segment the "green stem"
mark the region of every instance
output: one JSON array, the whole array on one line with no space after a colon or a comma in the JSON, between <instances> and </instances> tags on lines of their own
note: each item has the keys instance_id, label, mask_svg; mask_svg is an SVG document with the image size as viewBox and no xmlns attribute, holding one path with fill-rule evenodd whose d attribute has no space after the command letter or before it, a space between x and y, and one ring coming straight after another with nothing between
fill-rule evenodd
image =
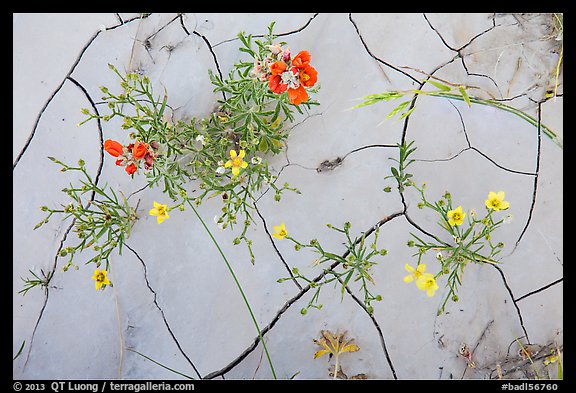
<instances>
[{"instance_id":1,"label":"green stem","mask_svg":"<svg viewBox=\"0 0 576 393\"><path fill-rule=\"evenodd\" d=\"M239 282L230 264L218 243L205 223L188 198L186 201L193 211L209 235L211 239L217 248L233 278L238 288L245 303L256 328L258 332L259 338L262 344L267 357L270 368L275 380L277 379L275 371L267 348L263 338L262 334L252 310Z\"/></svg>"},{"instance_id":2,"label":"green stem","mask_svg":"<svg viewBox=\"0 0 576 393\"><path fill-rule=\"evenodd\" d=\"M513 107L499 102L498 101L481 99L469 96L470 102L483 105L495 107L514 114L530 123L532 125L537 127L539 122L528 114ZM437 92L419 91L419 93L423 93L430 96L442 97L464 101L464 97L460 95L451 93L441 92ZM555 133L542 123L539 124L543 132L557 145L563 149L563 144L559 137Z\"/></svg>"}]
</instances>

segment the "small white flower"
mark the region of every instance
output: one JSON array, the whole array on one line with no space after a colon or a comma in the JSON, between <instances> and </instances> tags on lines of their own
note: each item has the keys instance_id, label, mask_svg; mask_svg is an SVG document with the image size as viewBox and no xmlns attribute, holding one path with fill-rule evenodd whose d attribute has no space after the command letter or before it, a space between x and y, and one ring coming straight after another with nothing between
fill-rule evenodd
<instances>
[{"instance_id":1,"label":"small white flower","mask_svg":"<svg viewBox=\"0 0 576 393\"><path fill-rule=\"evenodd\" d=\"M476 218L477 217L477 213L475 209L470 209L469 213L472 218Z\"/></svg>"},{"instance_id":2,"label":"small white flower","mask_svg":"<svg viewBox=\"0 0 576 393\"><path fill-rule=\"evenodd\" d=\"M216 173L220 174L224 174L226 171L225 167L221 166L220 166L216 169Z\"/></svg>"},{"instance_id":3,"label":"small white flower","mask_svg":"<svg viewBox=\"0 0 576 393\"><path fill-rule=\"evenodd\" d=\"M206 143L204 139L204 136L203 135L199 135L194 139L199 142L204 146Z\"/></svg>"},{"instance_id":4,"label":"small white flower","mask_svg":"<svg viewBox=\"0 0 576 393\"><path fill-rule=\"evenodd\" d=\"M262 158L257 156L253 156L255 157L252 157L251 162L252 164L257 165L261 163L262 162Z\"/></svg>"},{"instance_id":5,"label":"small white flower","mask_svg":"<svg viewBox=\"0 0 576 393\"><path fill-rule=\"evenodd\" d=\"M274 45L267 45L268 51L269 49L272 54L272 55L276 56L278 54L282 52L282 50L281 46L277 44L272 44Z\"/></svg>"},{"instance_id":6,"label":"small white flower","mask_svg":"<svg viewBox=\"0 0 576 393\"><path fill-rule=\"evenodd\" d=\"M504 217L503 222L505 224L509 224L511 223L513 219L513 215L511 214L509 214Z\"/></svg>"},{"instance_id":7,"label":"small white flower","mask_svg":"<svg viewBox=\"0 0 576 393\"><path fill-rule=\"evenodd\" d=\"M436 258L441 261L443 260L443 254L440 252L439 251L436 255Z\"/></svg>"}]
</instances>

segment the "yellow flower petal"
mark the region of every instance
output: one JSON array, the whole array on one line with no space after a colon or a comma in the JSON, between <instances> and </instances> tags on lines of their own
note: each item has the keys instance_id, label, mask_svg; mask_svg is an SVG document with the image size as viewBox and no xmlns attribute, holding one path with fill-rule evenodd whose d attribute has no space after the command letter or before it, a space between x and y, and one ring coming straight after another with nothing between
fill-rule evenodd
<instances>
[{"instance_id":1,"label":"yellow flower petal","mask_svg":"<svg viewBox=\"0 0 576 393\"><path fill-rule=\"evenodd\" d=\"M246 161L242 161L242 163L240 165L241 168L245 168L248 167L248 163Z\"/></svg>"},{"instance_id":2,"label":"yellow flower petal","mask_svg":"<svg viewBox=\"0 0 576 393\"><path fill-rule=\"evenodd\" d=\"M243 159L242 158L245 156L245 152L244 150L240 150L239 155L238 154L239 158Z\"/></svg>"},{"instance_id":3,"label":"yellow flower petal","mask_svg":"<svg viewBox=\"0 0 576 393\"><path fill-rule=\"evenodd\" d=\"M424 273L426 269L426 264L422 264L424 263L417 265L416 271L420 273Z\"/></svg>"},{"instance_id":4,"label":"yellow flower petal","mask_svg":"<svg viewBox=\"0 0 576 393\"><path fill-rule=\"evenodd\" d=\"M414 275L406 275L403 279L403 281L407 283L411 283L414 279Z\"/></svg>"},{"instance_id":5,"label":"yellow flower petal","mask_svg":"<svg viewBox=\"0 0 576 393\"><path fill-rule=\"evenodd\" d=\"M236 151L232 149L233 150L230 150L229 154L232 159L235 159L237 157L237 153Z\"/></svg>"},{"instance_id":6,"label":"yellow flower petal","mask_svg":"<svg viewBox=\"0 0 576 393\"><path fill-rule=\"evenodd\" d=\"M360 349L357 345L353 344L347 344L349 345L345 345L340 351L340 353L349 352L355 352L359 350Z\"/></svg>"},{"instance_id":7,"label":"yellow flower petal","mask_svg":"<svg viewBox=\"0 0 576 393\"><path fill-rule=\"evenodd\" d=\"M240 168L236 166L235 165L232 169L232 173L235 177L236 176L239 174L240 170Z\"/></svg>"},{"instance_id":8,"label":"yellow flower petal","mask_svg":"<svg viewBox=\"0 0 576 393\"><path fill-rule=\"evenodd\" d=\"M228 160L224 165L225 168L229 168L233 164L231 160Z\"/></svg>"},{"instance_id":9,"label":"yellow flower petal","mask_svg":"<svg viewBox=\"0 0 576 393\"><path fill-rule=\"evenodd\" d=\"M323 349L314 353L314 354L313 358L315 359L324 355L331 352L331 351L324 349Z\"/></svg>"},{"instance_id":10,"label":"yellow flower petal","mask_svg":"<svg viewBox=\"0 0 576 393\"><path fill-rule=\"evenodd\" d=\"M274 230L274 233L271 235L274 237L280 240L287 236L287 232L284 221L283 223L282 221L281 225L275 226L273 226Z\"/></svg>"},{"instance_id":11,"label":"yellow flower petal","mask_svg":"<svg viewBox=\"0 0 576 393\"><path fill-rule=\"evenodd\" d=\"M408 264L405 264L405 270L409 272L410 273L412 273L416 270Z\"/></svg>"}]
</instances>

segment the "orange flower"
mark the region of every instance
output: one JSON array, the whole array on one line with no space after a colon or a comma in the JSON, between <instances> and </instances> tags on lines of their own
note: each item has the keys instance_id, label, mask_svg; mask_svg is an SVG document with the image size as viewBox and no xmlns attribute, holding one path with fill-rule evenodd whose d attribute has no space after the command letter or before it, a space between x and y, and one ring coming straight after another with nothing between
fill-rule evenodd
<instances>
[{"instance_id":1,"label":"orange flower","mask_svg":"<svg viewBox=\"0 0 576 393\"><path fill-rule=\"evenodd\" d=\"M292 66L294 66L298 68L302 68L306 65L308 65L311 59L311 56L308 51L304 50L298 53L292 60Z\"/></svg>"},{"instance_id":2,"label":"orange flower","mask_svg":"<svg viewBox=\"0 0 576 393\"><path fill-rule=\"evenodd\" d=\"M133 146L132 148L132 152L133 158L137 159L141 159L142 158L147 154L148 150L148 145L149 144L138 141L136 141Z\"/></svg>"},{"instance_id":3,"label":"orange flower","mask_svg":"<svg viewBox=\"0 0 576 393\"><path fill-rule=\"evenodd\" d=\"M109 139L104 142L104 148L106 152L115 157L117 157L123 153L123 147L119 142Z\"/></svg>"},{"instance_id":4,"label":"orange flower","mask_svg":"<svg viewBox=\"0 0 576 393\"><path fill-rule=\"evenodd\" d=\"M136 172L137 168L135 164L133 163L131 163L125 167L126 172L130 175L131 175Z\"/></svg>"},{"instance_id":5,"label":"orange flower","mask_svg":"<svg viewBox=\"0 0 576 393\"><path fill-rule=\"evenodd\" d=\"M308 94L304 88L302 84L296 89L288 89L288 94L290 102L295 105L299 105L302 102L307 101L308 97Z\"/></svg>"},{"instance_id":6,"label":"orange flower","mask_svg":"<svg viewBox=\"0 0 576 393\"><path fill-rule=\"evenodd\" d=\"M309 65L306 65L300 69L300 73L299 75L301 84L305 86L306 87L312 87L317 81L317 72L314 67L313 67Z\"/></svg>"},{"instance_id":7,"label":"orange flower","mask_svg":"<svg viewBox=\"0 0 576 393\"><path fill-rule=\"evenodd\" d=\"M287 88L287 84L283 83L280 75L273 75L269 77L269 87L272 92L278 94L285 92Z\"/></svg>"},{"instance_id":8,"label":"orange flower","mask_svg":"<svg viewBox=\"0 0 576 393\"><path fill-rule=\"evenodd\" d=\"M277 61L270 66L270 71L272 74L273 75L280 75L284 72L286 71L287 67L286 63L282 61Z\"/></svg>"}]
</instances>

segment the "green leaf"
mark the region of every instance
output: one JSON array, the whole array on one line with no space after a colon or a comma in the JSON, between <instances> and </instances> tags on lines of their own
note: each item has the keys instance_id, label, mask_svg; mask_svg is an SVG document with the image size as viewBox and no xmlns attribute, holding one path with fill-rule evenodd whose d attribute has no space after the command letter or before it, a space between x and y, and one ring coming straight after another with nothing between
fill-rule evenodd
<instances>
[{"instance_id":1,"label":"green leaf","mask_svg":"<svg viewBox=\"0 0 576 393\"><path fill-rule=\"evenodd\" d=\"M463 85L459 86L459 91L461 94L464 100L468 105L470 108L471 106L470 98L468 95L464 87L465 86L461 86Z\"/></svg>"},{"instance_id":2,"label":"green leaf","mask_svg":"<svg viewBox=\"0 0 576 393\"><path fill-rule=\"evenodd\" d=\"M443 91L449 91L452 89L448 86L438 82L431 79L427 80L427 82L433 85Z\"/></svg>"},{"instance_id":3,"label":"green leaf","mask_svg":"<svg viewBox=\"0 0 576 393\"><path fill-rule=\"evenodd\" d=\"M414 111L415 107L413 107L411 108L407 111L402 114L398 119L399 120L400 120L406 117L412 113Z\"/></svg>"},{"instance_id":4,"label":"green leaf","mask_svg":"<svg viewBox=\"0 0 576 393\"><path fill-rule=\"evenodd\" d=\"M268 151L268 144L266 138L262 138L259 144L258 148L260 152L265 153Z\"/></svg>"},{"instance_id":5,"label":"green leaf","mask_svg":"<svg viewBox=\"0 0 576 393\"><path fill-rule=\"evenodd\" d=\"M25 345L25 341L24 339L23 343L22 343L20 348L17 353L13 358L13 362L18 356L20 356L22 352Z\"/></svg>"}]
</instances>

